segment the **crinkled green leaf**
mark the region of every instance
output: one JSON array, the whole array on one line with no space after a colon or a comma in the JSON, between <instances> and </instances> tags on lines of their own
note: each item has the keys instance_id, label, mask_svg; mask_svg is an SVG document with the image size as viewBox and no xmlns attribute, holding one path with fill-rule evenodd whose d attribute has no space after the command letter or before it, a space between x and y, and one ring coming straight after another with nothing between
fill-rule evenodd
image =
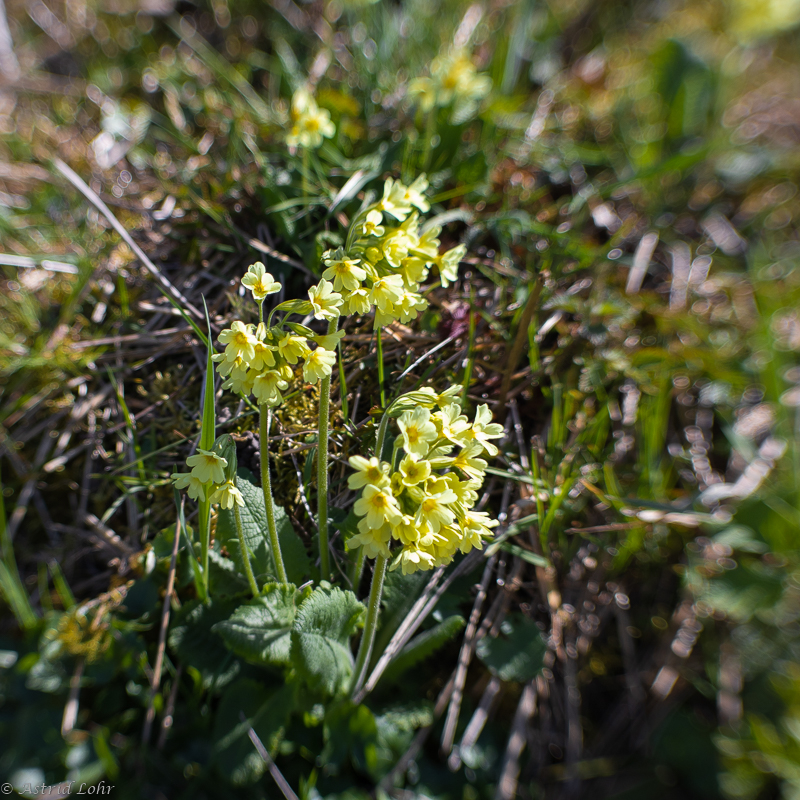
<instances>
[{"instance_id":1,"label":"crinkled green leaf","mask_svg":"<svg viewBox=\"0 0 800 800\"><path fill-rule=\"evenodd\" d=\"M213 631L220 635L230 650L249 661L272 666L289 664L291 647L291 629L295 619L298 606L306 595L300 592L292 585L273 584L265 588L263 595L238 608L229 619L213 625Z\"/></svg>"},{"instance_id":2,"label":"crinkled green leaf","mask_svg":"<svg viewBox=\"0 0 800 800\"><path fill-rule=\"evenodd\" d=\"M292 631L292 659L299 673L311 687L331 696L339 694L346 689L352 674L354 663L349 640L362 618L364 607L352 592L324 586L315 589L299 608Z\"/></svg>"},{"instance_id":3,"label":"crinkled green leaf","mask_svg":"<svg viewBox=\"0 0 800 800\"><path fill-rule=\"evenodd\" d=\"M475 652L485 665L502 680L522 682L529 681L541 671L547 647L538 627L533 621L521 615L517 614L509 617L502 623L499 636L495 638L485 637L478 642Z\"/></svg>"}]
</instances>

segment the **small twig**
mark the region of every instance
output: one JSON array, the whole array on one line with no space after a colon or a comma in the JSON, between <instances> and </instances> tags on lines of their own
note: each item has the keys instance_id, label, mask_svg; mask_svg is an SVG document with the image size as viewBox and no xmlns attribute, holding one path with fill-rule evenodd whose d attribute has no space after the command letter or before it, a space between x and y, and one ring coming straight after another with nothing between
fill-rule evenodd
<instances>
[{"instance_id":1,"label":"small twig","mask_svg":"<svg viewBox=\"0 0 800 800\"><path fill-rule=\"evenodd\" d=\"M81 681L85 664L84 658L80 657L77 661L73 675L71 676L69 693L67 702L65 706L62 719L61 732L62 736L66 737L74 728L77 718L79 706L79 696Z\"/></svg>"},{"instance_id":2,"label":"small twig","mask_svg":"<svg viewBox=\"0 0 800 800\"><path fill-rule=\"evenodd\" d=\"M166 643L166 637L170 614L170 602L174 586L178 548L180 540L181 526L179 516L177 521L171 555L169 572L162 609L161 621L156 659L152 675L150 699L142 735L142 745L146 747L149 741L153 722L155 717L155 698L160 682Z\"/></svg>"},{"instance_id":3,"label":"small twig","mask_svg":"<svg viewBox=\"0 0 800 800\"><path fill-rule=\"evenodd\" d=\"M174 721L174 711L176 703L178 691L183 670L183 664L179 665L175 675L166 706L157 743L157 749L162 750L165 744L168 733L172 726Z\"/></svg>"},{"instance_id":4,"label":"small twig","mask_svg":"<svg viewBox=\"0 0 800 800\"><path fill-rule=\"evenodd\" d=\"M517 785L520 769L520 758L526 743L526 728L529 720L536 711L536 693L535 682L532 681L525 686L516 710L501 770L501 777L497 785L495 800L512 800L516 795Z\"/></svg>"},{"instance_id":5,"label":"small twig","mask_svg":"<svg viewBox=\"0 0 800 800\"><path fill-rule=\"evenodd\" d=\"M452 693L441 741L441 754L446 757L451 751L453 746L467 672L477 639L476 635L481 612L486 596L487 590L497 559L496 554L487 560L472 609L460 653L454 680L454 688Z\"/></svg>"},{"instance_id":6,"label":"small twig","mask_svg":"<svg viewBox=\"0 0 800 800\"><path fill-rule=\"evenodd\" d=\"M300 800L294 792L271 757L252 726L248 726L248 735L255 748L259 755L266 764L271 776L286 800ZM247 718L243 712L240 712L240 722L246 722Z\"/></svg>"}]
</instances>

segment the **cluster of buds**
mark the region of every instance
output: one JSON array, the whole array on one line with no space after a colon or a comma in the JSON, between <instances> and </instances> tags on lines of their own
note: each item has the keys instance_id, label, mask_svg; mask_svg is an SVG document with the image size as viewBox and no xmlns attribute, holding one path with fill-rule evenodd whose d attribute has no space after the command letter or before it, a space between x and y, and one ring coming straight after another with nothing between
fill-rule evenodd
<instances>
[{"instance_id":1,"label":"cluster of buds","mask_svg":"<svg viewBox=\"0 0 800 800\"><path fill-rule=\"evenodd\" d=\"M291 103L291 118L292 126L286 138L287 144L292 147L317 148L322 144L324 138L332 138L335 133L335 126L331 119L328 111L319 108L312 94L305 88L300 88L294 93Z\"/></svg>"},{"instance_id":2,"label":"cluster of buds","mask_svg":"<svg viewBox=\"0 0 800 800\"><path fill-rule=\"evenodd\" d=\"M190 498L219 504L222 508L232 509L234 505L244 506L244 499L236 484L237 461L235 444L231 435L225 434L217 439L211 450L198 449L195 454L187 458L186 464L190 469L190 473L173 473L171 477L177 489L186 489Z\"/></svg>"},{"instance_id":3,"label":"cluster of buds","mask_svg":"<svg viewBox=\"0 0 800 800\"><path fill-rule=\"evenodd\" d=\"M426 280L432 266L438 270L442 285L447 286L456 280L458 266L466 251L462 244L440 254L439 226L420 227L420 214L431 209L425 195L429 183L423 174L409 186L390 178L385 182L382 199L359 212L351 228L346 247L323 253L324 270L320 284L309 291L309 298L316 311L320 298L340 298L335 310L344 315L364 315L375 309L374 328L378 329L395 321L407 322L427 307L427 302L419 292L421 283ZM333 314L334 308L330 306L324 313Z\"/></svg>"},{"instance_id":4,"label":"cluster of buds","mask_svg":"<svg viewBox=\"0 0 800 800\"><path fill-rule=\"evenodd\" d=\"M401 396L387 413L402 412L396 420L400 433L395 440L391 462L380 461L380 456L368 459L358 456L351 457L349 463L355 471L348 479L349 488L363 490L353 509L359 518L358 532L349 539L348 548L362 547L366 557L391 557L390 545L394 539L402 546L394 552L391 569L401 568L404 575L448 564L457 552L467 553L473 548L481 549L496 523L486 513L473 510L488 467L482 454L497 455L498 449L490 440L503 436L503 426L491 422L492 415L487 405L479 406L472 422L463 414L459 397L462 387L455 385L439 395L431 389L423 389Z\"/></svg>"},{"instance_id":5,"label":"cluster of buds","mask_svg":"<svg viewBox=\"0 0 800 800\"><path fill-rule=\"evenodd\" d=\"M312 383L329 376L336 361L335 349L344 332L340 331L329 335L317 335L310 329L300 324L283 320L275 326L263 323L263 319L258 325L236 321L218 336L225 349L212 357L217 364L217 371L227 379L222 386L244 396L252 394L258 404L273 407L279 405L283 399L282 392L287 388L294 375L293 367L301 361L304 379ZM309 293L312 302L289 301L277 307L288 312L311 313L318 319L337 318L339 313L337 306L341 301L341 296L321 293L318 287L312 287ZM250 266L242 281L261 307L266 296L280 291L281 286L265 269L263 263L258 262Z\"/></svg>"},{"instance_id":6,"label":"cluster of buds","mask_svg":"<svg viewBox=\"0 0 800 800\"><path fill-rule=\"evenodd\" d=\"M409 95L418 99L421 109L426 112L437 106L442 107L461 102L478 102L491 91L491 79L485 75L478 74L469 56L462 49L448 53L437 56L431 63L430 76L417 78L409 85Z\"/></svg>"}]
</instances>

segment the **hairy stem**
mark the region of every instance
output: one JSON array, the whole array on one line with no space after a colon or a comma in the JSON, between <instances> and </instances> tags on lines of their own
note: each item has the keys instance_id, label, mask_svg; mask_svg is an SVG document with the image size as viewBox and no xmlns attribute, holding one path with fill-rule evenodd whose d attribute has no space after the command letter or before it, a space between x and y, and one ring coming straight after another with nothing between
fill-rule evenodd
<instances>
[{"instance_id":1,"label":"hairy stem","mask_svg":"<svg viewBox=\"0 0 800 800\"><path fill-rule=\"evenodd\" d=\"M317 457L318 522L320 557L321 580L330 580L330 570L328 522L328 445L331 375L320 381L319 402L318 448ZM338 324L338 318L329 321L327 335L335 334Z\"/></svg>"},{"instance_id":2,"label":"hairy stem","mask_svg":"<svg viewBox=\"0 0 800 800\"><path fill-rule=\"evenodd\" d=\"M383 353L381 332L379 328L376 332L376 349L380 396L381 408L385 408L386 402L385 391L384 372Z\"/></svg>"},{"instance_id":3,"label":"hairy stem","mask_svg":"<svg viewBox=\"0 0 800 800\"><path fill-rule=\"evenodd\" d=\"M374 570L371 585L367 613L367 617L357 656L350 693L352 697L359 691L366 677L366 673L375 637L380 607L381 596L388 559L383 556L378 556L375 561Z\"/></svg>"},{"instance_id":4,"label":"hairy stem","mask_svg":"<svg viewBox=\"0 0 800 800\"><path fill-rule=\"evenodd\" d=\"M268 445L271 414L267 407L262 404L259 408L259 424L260 464L262 488L267 519L269 540L278 580L282 584L287 584L287 577L280 546L275 520L274 503L272 495Z\"/></svg>"},{"instance_id":5,"label":"hairy stem","mask_svg":"<svg viewBox=\"0 0 800 800\"><path fill-rule=\"evenodd\" d=\"M246 575L249 585L254 597L259 597L259 592L258 587L251 567L248 549L245 541L239 508L238 504L234 502L233 508L241 555Z\"/></svg>"}]
</instances>

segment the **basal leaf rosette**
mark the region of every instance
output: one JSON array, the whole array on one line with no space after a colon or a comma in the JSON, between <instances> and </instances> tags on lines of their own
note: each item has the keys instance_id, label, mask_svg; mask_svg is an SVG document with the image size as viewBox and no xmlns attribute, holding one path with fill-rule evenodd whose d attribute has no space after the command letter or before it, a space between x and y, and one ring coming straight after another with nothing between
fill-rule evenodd
<instances>
[{"instance_id":1,"label":"basal leaf rosette","mask_svg":"<svg viewBox=\"0 0 800 800\"><path fill-rule=\"evenodd\" d=\"M390 462L356 456L349 458L354 472L348 479L349 488L362 492L353 507L358 519L358 532L347 541L350 549L361 547L366 557L392 558L391 569L399 568L406 574L449 564L457 552L468 553L474 548L481 549L497 524L487 513L475 510L487 465L484 455L494 456L498 451L492 440L503 436L503 426L492 422L488 405L478 407L472 422L463 414L459 398L461 387L455 386L440 394L424 389L404 395L396 401L394 411L401 411L395 421L399 430Z\"/></svg>"}]
</instances>

